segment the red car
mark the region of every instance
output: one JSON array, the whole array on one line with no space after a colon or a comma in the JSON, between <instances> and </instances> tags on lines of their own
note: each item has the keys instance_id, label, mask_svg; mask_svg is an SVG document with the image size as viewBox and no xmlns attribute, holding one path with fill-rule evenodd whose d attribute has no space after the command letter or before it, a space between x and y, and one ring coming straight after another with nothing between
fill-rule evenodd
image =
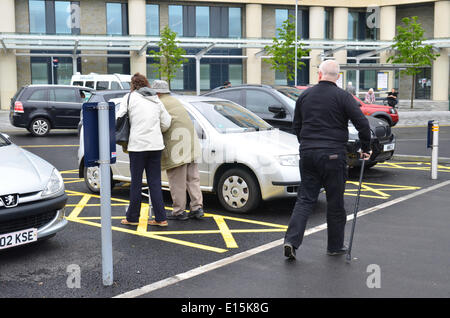
<instances>
[{"instance_id":1,"label":"red car","mask_svg":"<svg viewBox=\"0 0 450 318\"><path fill-rule=\"evenodd\" d=\"M360 100L358 97L354 96L355 100L360 104L361 109L364 114L370 116L383 120L389 124L390 126L394 126L398 123L399 119L398 113L396 109L390 106L385 105L371 104L367 104ZM303 91L311 86L297 86L295 87Z\"/></svg>"},{"instance_id":2,"label":"red car","mask_svg":"<svg viewBox=\"0 0 450 318\"><path fill-rule=\"evenodd\" d=\"M361 109L364 114L370 116L386 121L390 126L394 126L398 123L399 119L398 113L396 109L390 106L385 105L371 104L367 104L361 101L358 97L354 96L355 100L360 104Z\"/></svg>"}]
</instances>

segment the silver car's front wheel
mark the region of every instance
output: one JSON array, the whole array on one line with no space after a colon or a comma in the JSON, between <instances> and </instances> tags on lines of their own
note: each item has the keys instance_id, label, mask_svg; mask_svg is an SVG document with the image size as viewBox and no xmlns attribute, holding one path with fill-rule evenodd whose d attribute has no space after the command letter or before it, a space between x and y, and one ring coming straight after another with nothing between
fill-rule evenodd
<instances>
[{"instance_id":1,"label":"silver car's front wheel","mask_svg":"<svg viewBox=\"0 0 450 318\"><path fill-rule=\"evenodd\" d=\"M237 213L245 213L257 207L260 202L260 191L259 186L253 175L245 169L239 168L234 168L226 171L220 178L217 187L219 200L223 207L229 211Z\"/></svg>"},{"instance_id":2,"label":"silver car's front wheel","mask_svg":"<svg viewBox=\"0 0 450 318\"><path fill-rule=\"evenodd\" d=\"M98 167L85 167L84 170L84 178L85 182L91 192L98 193L100 192L100 171Z\"/></svg>"}]
</instances>

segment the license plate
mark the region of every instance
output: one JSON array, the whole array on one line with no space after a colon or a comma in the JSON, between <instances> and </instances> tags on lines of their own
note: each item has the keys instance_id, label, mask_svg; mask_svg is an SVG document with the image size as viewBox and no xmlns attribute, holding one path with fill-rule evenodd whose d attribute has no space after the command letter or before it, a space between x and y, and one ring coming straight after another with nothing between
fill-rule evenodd
<instances>
[{"instance_id":1,"label":"license plate","mask_svg":"<svg viewBox=\"0 0 450 318\"><path fill-rule=\"evenodd\" d=\"M388 144L384 145L384 149L383 149L386 153L386 151L390 151L395 149L395 143L390 143L392 144Z\"/></svg>"},{"instance_id":2,"label":"license plate","mask_svg":"<svg viewBox=\"0 0 450 318\"><path fill-rule=\"evenodd\" d=\"M33 229L28 229L20 231L4 234L0 235L0 249L4 249L37 241L37 229L35 228L31 228Z\"/></svg>"}]
</instances>

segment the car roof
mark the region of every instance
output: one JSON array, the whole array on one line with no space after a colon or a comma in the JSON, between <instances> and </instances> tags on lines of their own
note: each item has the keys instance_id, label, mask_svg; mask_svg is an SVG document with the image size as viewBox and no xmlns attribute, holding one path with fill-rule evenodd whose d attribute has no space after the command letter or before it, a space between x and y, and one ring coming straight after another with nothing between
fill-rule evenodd
<instances>
[{"instance_id":1,"label":"car roof","mask_svg":"<svg viewBox=\"0 0 450 318\"><path fill-rule=\"evenodd\" d=\"M125 94L129 92L131 90L127 89L124 89L120 90L107 90L93 91L93 94L98 95L103 95L119 93L125 93Z\"/></svg>"},{"instance_id":2,"label":"car roof","mask_svg":"<svg viewBox=\"0 0 450 318\"><path fill-rule=\"evenodd\" d=\"M69 85L55 84L30 84L30 85L23 86L26 87L34 88L43 87L54 87L59 88L57 87L66 88L79 88L89 90L93 90L93 88L86 87L80 86Z\"/></svg>"},{"instance_id":3,"label":"car roof","mask_svg":"<svg viewBox=\"0 0 450 318\"><path fill-rule=\"evenodd\" d=\"M202 95L198 96L194 95L172 95L175 97L183 101L188 102L205 102L209 101L226 100L221 98L215 97L211 97Z\"/></svg>"}]
</instances>

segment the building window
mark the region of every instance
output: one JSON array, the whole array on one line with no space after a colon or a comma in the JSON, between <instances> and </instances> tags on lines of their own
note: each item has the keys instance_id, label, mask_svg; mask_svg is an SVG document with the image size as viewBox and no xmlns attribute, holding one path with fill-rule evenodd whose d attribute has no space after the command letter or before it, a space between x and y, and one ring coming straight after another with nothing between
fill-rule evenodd
<instances>
[{"instance_id":1,"label":"building window","mask_svg":"<svg viewBox=\"0 0 450 318\"><path fill-rule=\"evenodd\" d=\"M209 90L211 89L210 84L210 65L208 64L201 64L200 67L200 89L203 90Z\"/></svg>"},{"instance_id":2,"label":"building window","mask_svg":"<svg viewBox=\"0 0 450 318\"><path fill-rule=\"evenodd\" d=\"M70 1L55 1L55 23L56 33L59 34L68 34L72 33L71 28L71 5Z\"/></svg>"},{"instance_id":3,"label":"building window","mask_svg":"<svg viewBox=\"0 0 450 318\"><path fill-rule=\"evenodd\" d=\"M180 5L169 5L169 27L172 31L176 32L178 36L183 36L183 7Z\"/></svg>"},{"instance_id":4,"label":"building window","mask_svg":"<svg viewBox=\"0 0 450 318\"><path fill-rule=\"evenodd\" d=\"M241 25L241 8L229 8L229 32L228 36L234 38L239 38L242 36Z\"/></svg>"},{"instance_id":5,"label":"building window","mask_svg":"<svg viewBox=\"0 0 450 318\"><path fill-rule=\"evenodd\" d=\"M45 1L41 0L30 0L29 3L29 17L30 33L46 33L46 20L45 5Z\"/></svg>"},{"instance_id":6,"label":"building window","mask_svg":"<svg viewBox=\"0 0 450 318\"><path fill-rule=\"evenodd\" d=\"M31 53L45 53L51 55L47 57L30 57L31 71L31 84L69 84L73 73L73 59L70 57L58 57L58 54L64 53L67 54L67 52L61 51L57 52L39 51L31 51ZM81 72L81 58L77 58L77 69Z\"/></svg>"},{"instance_id":7,"label":"building window","mask_svg":"<svg viewBox=\"0 0 450 318\"><path fill-rule=\"evenodd\" d=\"M229 64L229 81L230 81L232 85L241 85L242 83L242 73L243 75L242 68L242 64Z\"/></svg>"},{"instance_id":8,"label":"building window","mask_svg":"<svg viewBox=\"0 0 450 318\"><path fill-rule=\"evenodd\" d=\"M80 16L79 1L55 1L33 0L29 0L29 23L30 33L62 34L80 34Z\"/></svg>"},{"instance_id":9,"label":"building window","mask_svg":"<svg viewBox=\"0 0 450 318\"><path fill-rule=\"evenodd\" d=\"M377 40L378 36L377 28L372 28L368 27L366 22L369 14L370 16L370 12L353 10L349 10L348 19L348 40Z\"/></svg>"},{"instance_id":10,"label":"building window","mask_svg":"<svg viewBox=\"0 0 450 318\"><path fill-rule=\"evenodd\" d=\"M329 40L333 39L333 13L332 9L328 8L326 8L324 13L325 15L325 19L324 24L325 22L324 31L324 38L327 40Z\"/></svg>"},{"instance_id":11,"label":"building window","mask_svg":"<svg viewBox=\"0 0 450 318\"><path fill-rule=\"evenodd\" d=\"M106 3L107 31L107 35L128 35L128 24L127 3Z\"/></svg>"},{"instance_id":12,"label":"building window","mask_svg":"<svg viewBox=\"0 0 450 318\"><path fill-rule=\"evenodd\" d=\"M209 23L209 18L210 20L209 13L209 7L203 6L197 6L196 9L196 36L205 37L209 37L209 28L210 30Z\"/></svg>"},{"instance_id":13,"label":"building window","mask_svg":"<svg viewBox=\"0 0 450 318\"><path fill-rule=\"evenodd\" d=\"M146 34L152 36L159 36L159 5L151 4L147 4L146 7Z\"/></svg>"},{"instance_id":14,"label":"building window","mask_svg":"<svg viewBox=\"0 0 450 318\"><path fill-rule=\"evenodd\" d=\"M130 59L127 57L108 57L107 60L107 70L108 74L112 74L116 73L121 74L130 74ZM110 54L127 54L130 52L124 51L116 51L112 52L107 52Z\"/></svg>"},{"instance_id":15,"label":"building window","mask_svg":"<svg viewBox=\"0 0 450 318\"><path fill-rule=\"evenodd\" d=\"M276 9L275 12L275 21L276 33L276 37L279 37L279 33L278 29L283 27L282 26L283 22L287 20L288 18L288 10L286 9Z\"/></svg>"}]
</instances>

